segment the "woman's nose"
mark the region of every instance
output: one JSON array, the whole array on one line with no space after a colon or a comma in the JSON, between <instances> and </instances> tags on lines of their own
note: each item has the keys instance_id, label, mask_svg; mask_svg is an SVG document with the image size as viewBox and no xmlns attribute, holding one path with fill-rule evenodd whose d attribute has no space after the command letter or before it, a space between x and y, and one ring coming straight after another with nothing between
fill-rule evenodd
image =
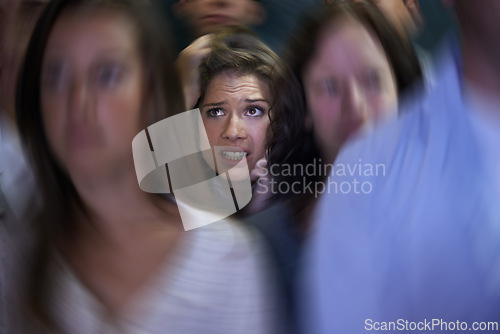
<instances>
[{"instance_id":1,"label":"woman's nose","mask_svg":"<svg viewBox=\"0 0 500 334\"><path fill-rule=\"evenodd\" d=\"M245 139L247 136L247 132L246 125L245 121L236 115L231 115L228 119L224 129L222 133L222 137L231 141L235 141L239 139Z\"/></svg>"},{"instance_id":2,"label":"woman's nose","mask_svg":"<svg viewBox=\"0 0 500 334\"><path fill-rule=\"evenodd\" d=\"M79 79L75 79L70 83L70 87L68 97L68 107L73 117L85 118L89 116L89 108L90 92L89 88L86 84L85 80Z\"/></svg>"},{"instance_id":3,"label":"woman's nose","mask_svg":"<svg viewBox=\"0 0 500 334\"><path fill-rule=\"evenodd\" d=\"M344 113L347 114L353 118L363 118L366 111L366 96L362 86L354 80L349 83L344 92L343 100L343 104L342 108Z\"/></svg>"}]
</instances>

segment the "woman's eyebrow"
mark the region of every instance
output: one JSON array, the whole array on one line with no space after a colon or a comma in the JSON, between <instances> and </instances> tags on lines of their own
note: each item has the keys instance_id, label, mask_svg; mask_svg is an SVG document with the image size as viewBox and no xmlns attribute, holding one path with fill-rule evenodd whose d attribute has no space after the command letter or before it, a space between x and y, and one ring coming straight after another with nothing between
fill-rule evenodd
<instances>
[{"instance_id":1,"label":"woman's eyebrow","mask_svg":"<svg viewBox=\"0 0 500 334\"><path fill-rule=\"evenodd\" d=\"M221 106L226 102L224 101L220 101L222 102L211 103L207 103L202 105L202 107L210 107L208 106L217 107Z\"/></svg>"},{"instance_id":2,"label":"woman's eyebrow","mask_svg":"<svg viewBox=\"0 0 500 334\"><path fill-rule=\"evenodd\" d=\"M267 100L263 99L245 99L245 102L250 103L260 102L264 102L268 104L270 103Z\"/></svg>"}]
</instances>

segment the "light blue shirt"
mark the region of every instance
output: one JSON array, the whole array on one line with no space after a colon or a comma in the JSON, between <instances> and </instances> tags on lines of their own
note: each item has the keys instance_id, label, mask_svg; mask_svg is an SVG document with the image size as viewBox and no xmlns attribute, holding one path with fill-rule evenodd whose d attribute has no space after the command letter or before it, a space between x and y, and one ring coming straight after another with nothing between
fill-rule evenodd
<instances>
[{"instance_id":1,"label":"light blue shirt","mask_svg":"<svg viewBox=\"0 0 500 334\"><path fill-rule=\"evenodd\" d=\"M334 187L322 198L314 227L307 249L300 292L304 306L303 333L347 334L375 333L374 322L395 322L399 319L418 322L440 319L444 321L462 321L471 326L477 321L500 321L500 191L491 180L493 176L481 153L469 108L463 98L460 59L448 51L436 65L435 87L415 105L402 113L399 119L384 124L347 146L339 156L329 181L341 185L335 194ZM339 166L350 166L354 173L339 173ZM419 333L407 328L401 331L394 330L385 333ZM422 333L431 333L430 327L422 328ZM433 327L435 333L443 332L441 327ZM357 194L354 190L354 182L358 182ZM382 166L375 175L375 166Z\"/></svg>"}]
</instances>

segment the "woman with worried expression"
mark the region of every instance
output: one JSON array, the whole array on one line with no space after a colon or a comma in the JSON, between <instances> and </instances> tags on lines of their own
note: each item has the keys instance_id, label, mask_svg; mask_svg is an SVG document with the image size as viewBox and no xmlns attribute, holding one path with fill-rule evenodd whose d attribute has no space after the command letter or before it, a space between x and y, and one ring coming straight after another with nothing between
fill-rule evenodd
<instances>
[{"instance_id":1,"label":"woman with worried expression","mask_svg":"<svg viewBox=\"0 0 500 334\"><path fill-rule=\"evenodd\" d=\"M254 188L258 179L263 176L266 166L266 152L273 135L272 121L274 114L281 112L273 108L278 95L277 85L284 77L284 71L277 55L249 32L241 28L228 28L213 36L210 54L200 65L200 93L199 106L203 121L216 162L215 168L219 174L235 166L245 159L248 167L248 171L238 171L242 178L250 172L250 178ZM254 190L254 197L246 210L257 211L263 207L263 203L257 203L268 196L259 196Z\"/></svg>"}]
</instances>

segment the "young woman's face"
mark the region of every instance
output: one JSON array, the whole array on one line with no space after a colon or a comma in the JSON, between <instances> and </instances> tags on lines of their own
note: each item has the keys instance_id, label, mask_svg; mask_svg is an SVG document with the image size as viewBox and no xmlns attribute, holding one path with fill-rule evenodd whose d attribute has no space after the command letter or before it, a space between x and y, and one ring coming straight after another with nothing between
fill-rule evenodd
<instances>
[{"instance_id":1,"label":"young woman's face","mask_svg":"<svg viewBox=\"0 0 500 334\"><path fill-rule=\"evenodd\" d=\"M254 168L257 161L265 156L266 132L270 122L269 115L271 104L270 94L268 85L254 75L241 75L233 73L222 73L213 78L208 86L203 100L200 105L200 110L210 144L214 149L219 173L225 171L239 163L243 159L247 159L247 163L250 170Z\"/></svg>"},{"instance_id":2,"label":"young woman's face","mask_svg":"<svg viewBox=\"0 0 500 334\"><path fill-rule=\"evenodd\" d=\"M332 162L340 146L353 134L364 126L373 122L386 114L395 112L397 107L397 91L395 78L382 46L376 37L358 22L351 20L346 20L325 28L319 39L316 51L303 72L303 79L310 118L314 131L315 137L325 158Z\"/></svg>"},{"instance_id":3,"label":"young woman's face","mask_svg":"<svg viewBox=\"0 0 500 334\"><path fill-rule=\"evenodd\" d=\"M50 146L60 163L70 172L99 172L102 168L119 172L121 166L130 166L132 159L131 145L133 137L140 131L144 120L143 95L145 81L141 59L137 46L135 31L129 22L121 15L105 11L67 12L62 14L55 24L49 37L42 64L41 98L43 122Z\"/></svg>"}]
</instances>

